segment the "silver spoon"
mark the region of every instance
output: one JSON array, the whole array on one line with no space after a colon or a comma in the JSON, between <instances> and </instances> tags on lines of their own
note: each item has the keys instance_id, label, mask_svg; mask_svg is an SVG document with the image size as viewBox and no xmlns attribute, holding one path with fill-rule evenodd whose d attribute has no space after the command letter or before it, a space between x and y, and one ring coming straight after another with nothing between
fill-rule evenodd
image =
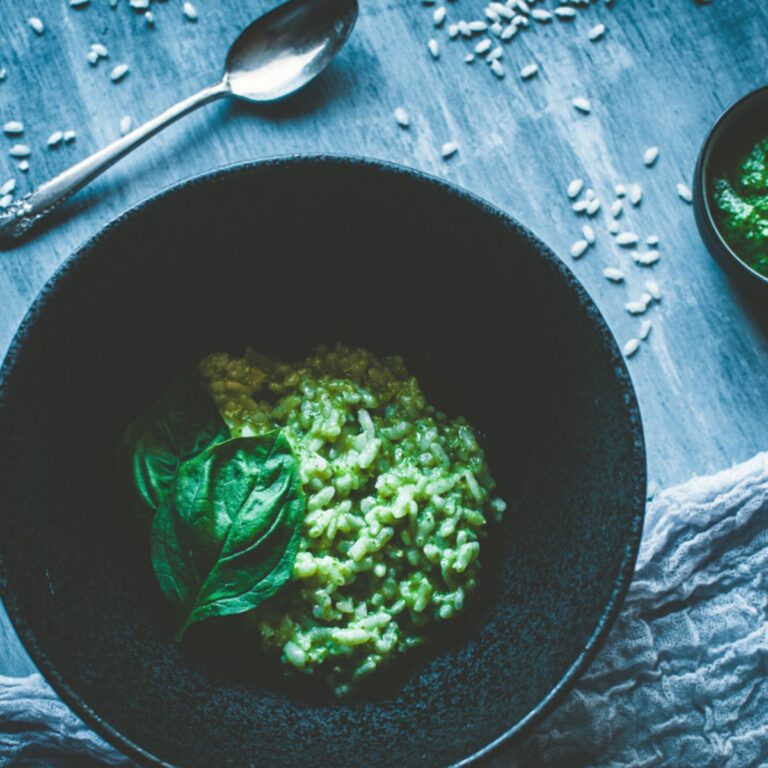
<instances>
[{"instance_id":1,"label":"silver spoon","mask_svg":"<svg viewBox=\"0 0 768 768\"><path fill-rule=\"evenodd\" d=\"M357 0L289 0L255 21L243 31L230 48L221 81L178 103L153 119L71 167L14 203L0 217L0 245L6 245L20 237L65 200L150 137L178 119L203 105L222 97L232 96L251 102L272 102L290 95L307 84L323 71L346 41L355 23L358 12Z\"/></svg>"}]
</instances>

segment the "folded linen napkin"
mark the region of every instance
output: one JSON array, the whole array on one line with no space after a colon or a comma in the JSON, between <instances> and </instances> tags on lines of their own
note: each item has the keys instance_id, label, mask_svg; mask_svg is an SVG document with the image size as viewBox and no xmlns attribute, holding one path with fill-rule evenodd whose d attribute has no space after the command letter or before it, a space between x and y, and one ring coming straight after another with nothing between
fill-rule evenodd
<instances>
[{"instance_id":1,"label":"folded linen napkin","mask_svg":"<svg viewBox=\"0 0 768 768\"><path fill-rule=\"evenodd\" d=\"M519 747L501 752L490 761L495 768L525 768L532 765L553 768L757 768L768 763L768 452L711 477L702 477L661 493L649 505L635 576L619 618L593 664L553 714ZM91 731L61 703L38 674L25 678L0 678L0 764L52 768L127 765L127 761Z\"/></svg>"}]
</instances>

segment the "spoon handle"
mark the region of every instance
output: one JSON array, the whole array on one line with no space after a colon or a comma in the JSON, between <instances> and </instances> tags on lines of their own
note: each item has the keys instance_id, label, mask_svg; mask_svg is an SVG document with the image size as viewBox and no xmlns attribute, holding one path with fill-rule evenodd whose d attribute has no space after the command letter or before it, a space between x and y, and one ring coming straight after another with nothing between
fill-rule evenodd
<instances>
[{"instance_id":1,"label":"spoon handle","mask_svg":"<svg viewBox=\"0 0 768 768\"><path fill-rule=\"evenodd\" d=\"M22 236L36 223L51 212L69 197L142 143L176 120L203 105L230 93L226 79L181 101L122 137L69 168L13 203L0 217L0 247L10 246L14 241Z\"/></svg>"}]
</instances>

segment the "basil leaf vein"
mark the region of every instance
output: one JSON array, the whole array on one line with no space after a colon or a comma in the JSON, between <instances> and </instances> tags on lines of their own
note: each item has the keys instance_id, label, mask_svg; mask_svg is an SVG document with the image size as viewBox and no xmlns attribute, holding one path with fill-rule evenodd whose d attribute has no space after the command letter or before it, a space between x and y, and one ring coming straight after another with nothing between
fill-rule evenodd
<instances>
[{"instance_id":1,"label":"basil leaf vein","mask_svg":"<svg viewBox=\"0 0 768 768\"><path fill-rule=\"evenodd\" d=\"M152 525L152 564L163 593L179 610L181 619L177 639L194 623L211 617L233 615L251 610L273 595L292 575L306 503L298 472L298 462L282 432L278 430L259 436L237 437L210 446L180 466L173 486L160 505Z\"/></svg>"}]
</instances>

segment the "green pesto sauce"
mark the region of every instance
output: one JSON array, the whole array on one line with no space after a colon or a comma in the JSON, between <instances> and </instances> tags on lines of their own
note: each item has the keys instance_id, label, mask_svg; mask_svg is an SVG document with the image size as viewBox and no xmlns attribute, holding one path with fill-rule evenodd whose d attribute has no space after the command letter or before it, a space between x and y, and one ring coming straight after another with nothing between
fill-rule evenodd
<instances>
[{"instance_id":1,"label":"green pesto sauce","mask_svg":"<svg viewBox=\"0 0 768 768\"><path fill-rule=\"evenodd\" d=\"M722 235L739 257L757 272L768 277L768 137L758 142L751 151L734 169L732 173L716 179L714 183L713 196L716 207L715 216Z\"/></svg>"}]
</instances>

